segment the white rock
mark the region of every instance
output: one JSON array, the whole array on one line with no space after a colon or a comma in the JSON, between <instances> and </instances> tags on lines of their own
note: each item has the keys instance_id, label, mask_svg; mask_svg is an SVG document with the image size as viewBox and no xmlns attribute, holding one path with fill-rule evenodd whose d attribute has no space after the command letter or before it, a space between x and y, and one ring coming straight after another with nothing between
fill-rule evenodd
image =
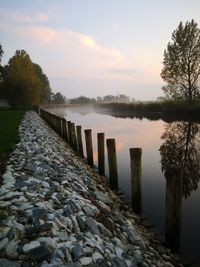
<instances>
[{"instance_id":1,"label":"white rock","mask_svg":"<svg viewBox=\"0 0 200 267\"><path fill-rule=\"evenodd\" d=\"M50 187L49 183L48 183L44 181L43 181L41 185L46 188L50 188Z\"/></svg>"},{"instance_id":2,"label":"white rock","mask_svg":"<svg viewBox=\"0 0 200 267\"><path fill-rule=\"evenodd\" d=\"M79 259L79 260L81 264L81 265L86 266L84 265L88 265L92 263L92 258L90 257L83 257Z\"/></svg>"},{"instance_id":3,"label":"white rock","mask_svg":"<svg viewBox=\"0 0 200 267\"><path fill-rule=\"evenodd\" d=\"M117 247L115 249L116 254L120 259L122 256L123 250L121 248Z\"/></svg>"},{"instance_id":4,"label":"white rock","mask_svg":"<svg viewBox=\"0 0 200 267\"><path fill-rule=\"evenodd\" d=\"M103 257L100 253L96 252L95 251L92 255L92 259L94 263L95 262L99 259L103 259Z\"/></svg>"},{"instance_id":5,"label":"white rock","mask_svg":"<svg viewBox=\"0 0 200 267\"><path fill-rule=\"evenodd\" d=\"M23 250L25 254L26 253L33 249L41 246L40 242L38 241L32 241L28 244L26 244L23 246Z\"/></svg>"},{"instance_id":6,"label":"white rock","mask_svg":"<svg viewBox=\"0 0 200 267\"><path fill-rule=\"evenodd\" d=\"M55 249L57 246L57 244L58 238L44 237L40 237L37 239L39 242L46 243L50 246Z\"/></svg>"}]
</instances>

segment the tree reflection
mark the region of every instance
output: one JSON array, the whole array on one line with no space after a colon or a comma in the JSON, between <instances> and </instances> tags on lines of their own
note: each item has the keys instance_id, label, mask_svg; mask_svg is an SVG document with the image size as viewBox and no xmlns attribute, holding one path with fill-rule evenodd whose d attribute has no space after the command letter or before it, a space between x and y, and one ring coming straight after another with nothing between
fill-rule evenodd
<instances>
[{"instance_id":1,"label":"tree reflection","mask_svg":"<svg viewBox=\"0 0 200 267\"><path fill-rule=\"evenodd\" d=\"M200 177L200 133L200 127L197 123L191 122L174 122L165 125L165 131L161 137L164 142L160 148L161 157L162 171L166 171L169 165L182 166L183 170L183 194L186 198L190 196L191 192L198 188L198 184Z\"/></svg>"}]
</instances>

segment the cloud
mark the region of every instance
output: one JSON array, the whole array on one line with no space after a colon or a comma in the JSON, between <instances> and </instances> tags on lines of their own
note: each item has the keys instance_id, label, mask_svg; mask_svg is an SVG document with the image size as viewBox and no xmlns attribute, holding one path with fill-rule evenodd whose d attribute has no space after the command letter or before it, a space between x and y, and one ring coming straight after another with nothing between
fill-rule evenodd
<instances>
[{"instance_id":1,"label":"cloud","mask_svg":"<svg viewBox=\"0 0 200 267\"><path fill-rule=\"evenodd\" d=\"M12 51L18 49L25 49L30 55L34 62L38 62L43 67L49 78L53 77L55 80L62 79L69 82L69 79L84 81L87 88L87 81L95 80L101 84L105 83L104 87L106 88L123 86L123 88L132 88L134 84L139 88L140 83L150 82L155 83L155 81L160 82L160 78L157 70L158 68L154 63L153 57L143 51L123 51L118 48L108 46L91 36L78 31L74 31L67 27L58 28L47 26L46 21L51 22L51 11L47 12L39 11L32 14L26 10L6 11L0 8L0 14L2 21L0 25L1 32L6 34L9 38L8 46L12 47ZM113 21L114 28L117 30L119 25L117 21ZM101 88L96 85L96 87L100 92ZM11 48L7 47L7 51Z\"/></svg>"},{"instance_id":2,"label":"cloud","mask_svg":"<svg viewBox=\"0 0 200 267\"><path fill-rule=\"evenodd\" d=\"M2 21L12 22L16 24L24 24L29 23L27 24L38 23L43 23L48 21L49 19L49 15L46 13L42 11L39 11L33 14L29 15L28 14L28 10L24 9L16 10L18 11L13 11L13 9L1 9L0 7L0 16Z\"/></svg>"},{"instance_id":3,"label":"cloud","mask_svg":"<svg viewBox=\"0 0 200 267\"><path fill-rule=\"evenodd\" d=\"M58 29L40 25L24 25L12 26L8 25L6 30L10 31L23 39L32 46L38 47L41 52L43 58L46 54L47 61L52 61L50 69L55 73L61 77L66 77L66 75L70 75L71 77L94 78L102 78L108 75L107 69L113 68L123 60L124 55L119 49L107 47L97 43L91 36L81 33L69 30L68 28Z\"/></svg>"}]
</instances>

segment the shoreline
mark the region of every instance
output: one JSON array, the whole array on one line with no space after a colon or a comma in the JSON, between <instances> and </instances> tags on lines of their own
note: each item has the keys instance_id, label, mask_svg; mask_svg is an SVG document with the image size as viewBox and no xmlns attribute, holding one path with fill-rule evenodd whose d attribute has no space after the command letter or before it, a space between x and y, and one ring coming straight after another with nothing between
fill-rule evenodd
<instances>
[{"instance_id":1,"label":"shoreline","mask_svg":"<svg viewBox=\"0 0 200 267\"><path fill-rule=\"evenodd\" d=\"M17 266L22 266L23 262L43 267L68 266L139 266L146 267L150 266L161 267L183 266L178 257L158 242L153 234L139 224L138 218L120 197L109 189L107 182L104 177L100 176L81 159L35 112L27 112L20 126L20 142L8 160L6 171L3 177L3 185L0 189L0 210L2 207L7 218L1 222L0 235L0 267L7 261L13 261Z\"/></svg>"}]
</instances>

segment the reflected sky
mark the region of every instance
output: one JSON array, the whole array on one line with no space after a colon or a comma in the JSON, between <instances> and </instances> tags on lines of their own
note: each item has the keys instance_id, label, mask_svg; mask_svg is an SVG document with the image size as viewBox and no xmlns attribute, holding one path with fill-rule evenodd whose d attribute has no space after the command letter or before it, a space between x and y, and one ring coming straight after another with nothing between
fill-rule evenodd
<instances>
[{"instance_id":1,"label":"reflected sky","mask_svg":"<svg viewBox=\"0 0 200 267\"><path fill-rule=\"evenodd\" d=\"M62 109L50 110L61 116L65 116L67 120L71 120L76 125L81 125L84 149L85 156L85 144L84 129L92 129L94 157L95 164L97 164L97 133L104 132L106 138L115 138L116 142L117 157L119 178L119 188L129 197L131 196L130 187L131 189L130 176L130 162L129 149L133 147L142 147L142 210L144 214L148 216L159 229L164 233L165 219L165 187L166 183L164 175L162 172L163 166L163 155L161 150L164 145L164 149L168 148L169 141L166 137L165 133L166 129L172 129L170 136L171 139L175 132L178 137L178 133L175 129L176 124L168 124L162 120L152 121L145 119L118 118L103 114L95 113L91 107L83 108ZM181 248L181 252L200 261L200 256L198 252L198 244L200 237L200 231L199 227L200 221L200 217L198 204L200 203L200 196L199 189L196 191L191 190L190 194L187 199L183 199L182 210L182 221ZM105 165L106 174L108 177L108 171L107 154L106 156ZM163 154L168 156L168 159L173 158L173 155ZM177 124L181 129L186 127L180 127L181 122Z\"/></svg>"}]
</instances>

